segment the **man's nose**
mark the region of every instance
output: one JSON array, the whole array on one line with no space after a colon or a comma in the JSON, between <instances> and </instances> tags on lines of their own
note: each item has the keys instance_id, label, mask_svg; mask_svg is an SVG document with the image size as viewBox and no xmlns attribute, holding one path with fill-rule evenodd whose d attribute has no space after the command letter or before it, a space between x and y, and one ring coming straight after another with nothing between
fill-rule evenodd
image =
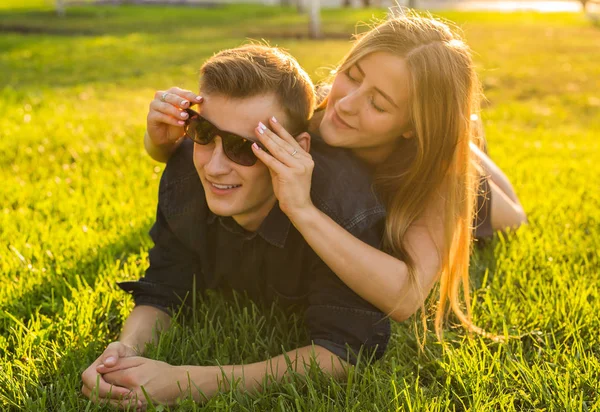
<instances>
[{"instance_id":1,"label":"man's nose","mask_svg":"<svg viewBox=\"0 0 600 412\"><path fill-rule=\"evenodd\" d=\"M221 138L217 136L214 142L214 149L211 155L210 160L205 166L204 168L207 173L211 175L221 175L229 173L231 170L231 162L224 152Z\"/></svg>"}]
</instances>

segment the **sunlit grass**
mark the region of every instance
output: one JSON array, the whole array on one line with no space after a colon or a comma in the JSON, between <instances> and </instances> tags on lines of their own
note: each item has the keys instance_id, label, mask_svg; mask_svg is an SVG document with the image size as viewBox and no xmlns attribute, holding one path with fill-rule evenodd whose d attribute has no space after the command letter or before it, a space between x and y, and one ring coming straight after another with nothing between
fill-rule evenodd
<instances>
[{"instance_id":1,"label":"sunlit grass","mask_svg":"<svg viewBox=\"0 0 600 412\"><path fill-rule=\"evenodd\" d=\"M177 85L195 90L200 63L219 49L239 45L248 39L265 39L289 49L317 81L346 53L356 22L386 15L382 10L324 11L325 31L337 37L317 42L306 40L306 20L291 9L245 6L210 9L146 7L69 8L65 20L55 16L48 2L12 3L0 7L0 231L0 410L95 410L79 394L81 372L117 334L133 302L115 287L116 280L139 278L145 270L150 242L147 233L155 213L157 185L163 166L152 162L143 152L142 141L147 106L155 90ZM223 394L210 402L211 409L258 410L516 410L600 410L600 320L598 247L600 243L600 143L600 31L579 14L478 13L443 13L462 27L475 52L487 99L484 116L491 155L512 179L529 216L530 225L478 249L473 259L474 319L489 331L521 336L502 345L467 336L460 328L448 328L443 346L430 335L421 353L411 323L396 325L388 354L374 366L357 369L345 383L334 383L316 374L311 381L274 386L261 395ZM208 364L255 361L305 341L304 332L276 310L261 311L247 303L227 304L213 295L198 305L197 321L177 326L150 355L170 362ZM190 410L197 406L187 402L181 409Z\"/></svg>"}]
</instances>

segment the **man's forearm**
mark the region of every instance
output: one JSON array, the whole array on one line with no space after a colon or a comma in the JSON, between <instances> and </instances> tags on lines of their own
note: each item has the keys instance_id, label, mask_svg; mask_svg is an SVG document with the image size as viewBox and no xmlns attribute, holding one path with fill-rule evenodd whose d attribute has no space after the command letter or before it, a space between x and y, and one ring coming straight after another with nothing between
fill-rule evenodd
<instances>
[{"instance_id":1,"label":"man's forearm","mask_svg":"<svg viewBox=\"0 0 600 412\"><path fill-rule=\"evenodd\" d=\"M155 341L159 332L166 329L170 326L171 318L164 312L156 308L149 306L141 305L135 307L125 322L120 337L121 342L136 349L139 354L143 353L146 343Z\"/></svg>"},{"instance_id":2,"label":"man's forearm","mask_svg":"<svg viewBox=\"0 0 600 412\"><path fill-rule=\"evenodd\" d=\"M246 391L261 390L264 378L268 375L272 381L281 382L289 371L285 356L289 358L293 371L305 376L313 354L315 360L323 372L338 379L345 377L349 366L337 356L321 346L316 345L303 347L264 361L246 365L238 365L214 366L209 367L184 365L179 367L181 372L178 381L181 388L188 388L191 383L191 393L196 402L205 402L205 396L210 399L220 390L229 390L231 382L239 381L236 387Z\"/></svg>"}]
</instances>

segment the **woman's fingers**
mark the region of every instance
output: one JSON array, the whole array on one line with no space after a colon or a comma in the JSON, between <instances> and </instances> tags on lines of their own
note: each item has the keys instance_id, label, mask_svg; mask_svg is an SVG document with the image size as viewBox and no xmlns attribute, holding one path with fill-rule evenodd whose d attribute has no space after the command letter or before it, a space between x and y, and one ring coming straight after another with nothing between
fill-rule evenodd
<instances>
[{"instance_id":1,"label":"woman's fingers","mask_svg":"<svg viewBox=\"0 0 600 412\"><path fill-rule=\"evenodd\" d=\"M259 160L260 160L271 170L277 174L282 174L289 168L283 164L278 160L274 157L260 148L255 142L252 146L253 151Z\"/></svg>"},{"instance_id":2,"label":"woman's fingers","mask_svg":"<svg viewBox=\"0 0 600 412\"><path fill-rule=\"evenodd\" d=\"M298 145L295 147L284 141L271 131L259 125L255 130L255 134L260 141L271 154L274 157L282 163L290 167L296 167L302 165L304 161L309 155Z\"/></svg>"},{"instance_id":3,"label":"woman's fingers","mask_svg":"<svg viewBox=\"0 0 600 412\"><path fill-rule=\"evenodd\" d=\"M295 149L297 154L302 149L298 143L296 142L294 138L290 136L284 128L276 122L275 124L278 125L279 132L275 130L272 131L260 122L259 125L259 134L262 130L263 133L277 144L285 149L290 153L294 153ZM282 139L282 136L287 137ZM270 121L272 122L273 117Z\"/></svg>"},{"instance_id":4,"label":"woman's fingers","mask_svg":"<svg viewBox=\"0 0 600 412\"><path fill-rule=\"evenodd\" d=\"M153 111L155 112L150 113L148 117L149 121L157 123L163 123L175 126L181 127L185 124L185 120L181 119L181 120L169 115L157 111Z\"/></svg>"},{"instance_id":5,"label":"woman's fingers","mask_svg":"<svg viewBox=\"0 0 600 412\"><path fill-rule=\"evenodd\" d=\"M289 133L287 131L279 122L274 116L269 119L269 123L274 133L284 141L291 145L293 147L297 149L301 147L293 136Z\"/></svg>"},{"instance_id":6,"label":"woman's fingers","mask_svg":"<svg viewBox=\"0 0 600 412\"><path fill-rule=\"evenodd\" d=\"M190 104L190 100L186 97L183 97L175 93L168 91L156 91L154 100L159 102L166 103L175 107L182 109L188 108Z\"/></svg>"},{"instance_id":7,"label":"woman's fingers","mask_svg":"<svg viewBox=\"0 0 600 412\"><path fill-rule=\"evenodd\" d=\"M201 103L203 99L202 97L188 90L181 89L177 87L172 87L166 91L160 90L155 93L154 99L158 101L165 102L177 107L184 109L198 103Z\"/></svg>"},{"instance_id":8,"label":"woman's fingers","mask_svg":"<svg viewBox=\"0 0 600 412\"><path fill-rule=\"evenodd\" d=\"M183 110L189 108L195 104L199 104L203 102L203 97L194 94L190 92L181 93L181 94L174 93L167 91L157 91L152 102L160 104L165 104L179 110Z\"/></svg>"},{"instance_id":9,"label":"woman's fingers","mask_svg":"<svg viewBox=\"0 0 600 412\"><path fill-rule=\"evenodd\" d=\"M167 92L181 98L181 101L188 101L191 105L202 102L203 97L196 94L188 90L183 89L176 87L171 87ZM174 99L177 100L177 98Z\"/></svg>"},{"instance_id":10,"label":"woman's fingers","mask_svg":"<svg viewBox=\"0 0 600 412\"><path fill-rule=\"evenodd\" d=\"M294 158L292 157L293 149L291 149L290 145L282 141L279 143L274 140L269 134L270 131L262 129L260 126L255 129L255 134L263 145L268 151L272 157L276 159L280 162L289 167L292 167L294 162Z\"/></svg>"},{"instance_id":11,"label":"woman's fingers","mask_svg":"<svg viewBox=\"0 0 600 412\"><path fill-rule=\"evenodd\" d=\"M162 102L157 100L153 100L150 105L150 114L154 112L162 113L170 116L176 119L185 121L189 116L187 113L178 107L166 102Z\"/></svg>"}]
</instances>

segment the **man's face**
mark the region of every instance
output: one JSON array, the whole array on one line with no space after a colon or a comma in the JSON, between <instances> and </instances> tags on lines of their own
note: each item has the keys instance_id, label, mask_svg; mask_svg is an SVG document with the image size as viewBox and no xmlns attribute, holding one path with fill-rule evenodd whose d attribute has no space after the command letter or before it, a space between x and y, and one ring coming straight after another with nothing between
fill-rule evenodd
<instances>
[{"instance_id":1,"label":"man's face","mask_svg":"<svg viewBox=\"0 0 600 412\"><path fill-rule=\"evenodd\" d=\"M276 201L268 168L259 160L252 166L244 166L234 163L224 154L220 137L216 136L213 142L206 145L194 144L194 163L205 191L208 206L213 213L220 216L231 216L244 228L251 231L256 231L264 219L272 208ZM244 99L234 99L219 95L205 95L200 114L220 129L258 142L254 131L260 121L266 125L271 115L281 119L286 119L273 93Z\"/></svg>"}]
</instances>

